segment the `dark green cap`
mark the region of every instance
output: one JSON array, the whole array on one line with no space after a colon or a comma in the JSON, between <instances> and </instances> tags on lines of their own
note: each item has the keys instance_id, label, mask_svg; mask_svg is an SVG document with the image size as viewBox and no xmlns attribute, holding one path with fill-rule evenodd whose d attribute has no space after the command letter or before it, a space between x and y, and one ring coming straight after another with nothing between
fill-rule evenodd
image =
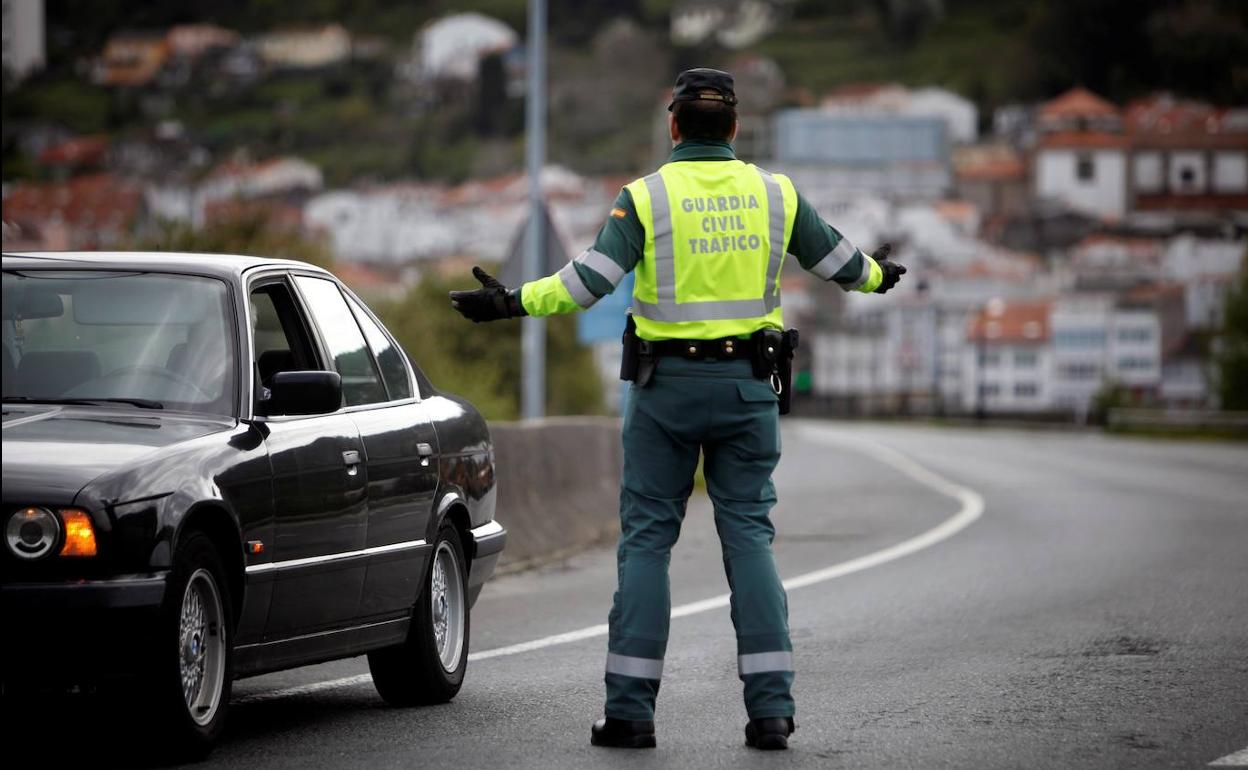
<instances>
[{"instance_id":1,"label":"dark green cap","mask_svg":"<svg viewBox=\"0 0 1248 770\"><path fill-rule=\"evenodd\" d=\"M734 91L733 75L723 71L707 68L695 68L679 73L673 91L672 101L668 108L670 112L676 102L700 100L719 101L733 107L738 103Z\"/></svg>"}]
</instances>

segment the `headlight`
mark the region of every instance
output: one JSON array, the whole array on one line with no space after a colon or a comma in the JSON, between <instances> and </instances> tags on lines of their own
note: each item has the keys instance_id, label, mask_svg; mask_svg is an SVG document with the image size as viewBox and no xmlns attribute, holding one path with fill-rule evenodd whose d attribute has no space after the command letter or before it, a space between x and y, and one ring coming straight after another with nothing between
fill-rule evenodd
<instances>
[{"instance_id":1,"label":"headlight","mask_svg":"<svg viewBox=\"0 0 1248 770\"><path fill-rule=\"evenodd\" d=\"M45 556L52 551L61 536L61 521L51 510L39 507L28 507L15 512L9 517L6 527L6 543L11 553L23 560L34 560Z\"/></svg>"}]
</instances>

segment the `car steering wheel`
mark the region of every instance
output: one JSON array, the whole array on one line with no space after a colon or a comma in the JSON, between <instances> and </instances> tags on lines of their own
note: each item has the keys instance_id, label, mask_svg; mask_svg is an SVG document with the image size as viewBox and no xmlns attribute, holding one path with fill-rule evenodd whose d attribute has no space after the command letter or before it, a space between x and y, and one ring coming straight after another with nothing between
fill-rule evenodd
<instances>
[{"instance_id":1,"label":"car steering wheel","mask_svg":"<svg viewBox=\"0 0 1248 770\"><path fill-rule=\"evenodd\" d=\"M207 400L211 400L211 396L190 379L173 371L160 366L137 364L121 367L104 375L99 379L110 379L120 377L132 373L143 373L157 376L187 387L193 390L195 396Z\"/></svg>"}]
</instances>

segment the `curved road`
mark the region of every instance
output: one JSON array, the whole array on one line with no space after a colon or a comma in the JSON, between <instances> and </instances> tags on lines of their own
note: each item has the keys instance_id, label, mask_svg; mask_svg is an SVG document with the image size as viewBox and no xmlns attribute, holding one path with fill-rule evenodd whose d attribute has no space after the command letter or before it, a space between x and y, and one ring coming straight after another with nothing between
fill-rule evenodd
<instances>
[{"instance_id":1,"label":"curved road","mask_svg":"<svg viewBox=\"0 0 1248 770\"><path fill-rule=\"evenodd\" d=\"M613 752L588 746L588 726L602 706L603 624L616 578L612 548L586 553L562 564L493 581L474 610L473 659L463 691L451 705L413 710L387 709L373 691L362 658L238 682L230 732L206 766L217 767L702 767L1196 767L1248 748L1248 446L1113 439L1088 434L786 421L779 485L777 555L784 577L809 576L789 594L797 667L798 730L786 755L758 755L742 747L743 716L729 613L716 598L726 590L708 500L695 497L673 559L673 623L657 720L659 747L655 752ZM573 640L552 644L548 636L578 631ZM105 753L125 758L126 748L109 746Z\"/></svg>"}]
</instances>

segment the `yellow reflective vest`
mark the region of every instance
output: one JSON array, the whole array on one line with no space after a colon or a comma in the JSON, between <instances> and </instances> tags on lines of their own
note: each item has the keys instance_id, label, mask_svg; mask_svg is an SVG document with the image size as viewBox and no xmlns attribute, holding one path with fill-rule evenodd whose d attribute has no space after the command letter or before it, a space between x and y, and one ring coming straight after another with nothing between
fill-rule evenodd
<instances>
[{"instance_id":1,"label":"yellow reflective vest","mask_svg":"<svg viewBox=\"0 0 1248 770\"><path fill-rule=\"evenodd\" d=\"M643 259L637 266L632 311L642 339L707 339L748 334L765 327L783 329L779 280L796 213L797 194L790 180L738 160L724 161L684 161L665 164L655 173L627 185L645 232Z\"/></svg>"},{"instance_id":2,"label":"yellow reflective vest","mask_svg":"<svg viewBox=\"0 0 1248 770\"><path fill-rule=\"evenodd\" d=\"M783 329L779 280L797 216L798 195L790 179L737 160L677 160L625 186L645 235L641 258L632 263L588 249L553 275L524 284L520 298L527 313L537 316L571 312L592 306L603 291L619 284L628 268L635 271L632 311L639 336L646 340L715 338L748 335L761 328ZM828 254L807 259L811 272L828 281L859 252L838 233ZM861 276L843 288L868 292L877 288L884 276L876 261L863 254ZM585 275L599 276L599 289L592 291Z\"/></svg>"}]
</instances>

